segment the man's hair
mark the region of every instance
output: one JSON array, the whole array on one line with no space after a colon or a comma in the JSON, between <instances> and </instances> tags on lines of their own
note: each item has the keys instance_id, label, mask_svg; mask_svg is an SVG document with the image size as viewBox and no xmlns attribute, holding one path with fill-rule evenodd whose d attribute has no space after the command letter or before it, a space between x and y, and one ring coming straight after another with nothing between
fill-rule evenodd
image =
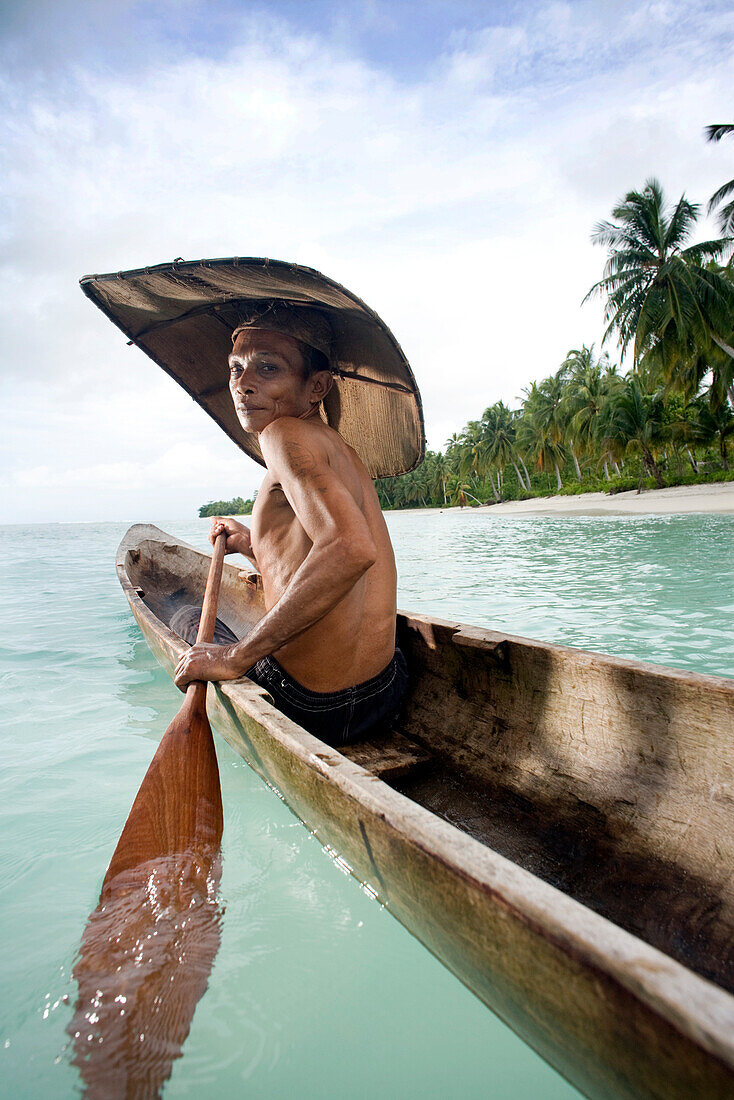
<instances>
[{"instance_id":1,"label":"man's hair","mask_svg":"<svg viewBox=\"0 0 734 1100\"><path fill-rule=\"evenodd\" d=\"M300 340L296 340L303 359L303 377L306 381L315 373L322 370L333 371L329 358L321 351Z\"/></svg>"}]
</instances>

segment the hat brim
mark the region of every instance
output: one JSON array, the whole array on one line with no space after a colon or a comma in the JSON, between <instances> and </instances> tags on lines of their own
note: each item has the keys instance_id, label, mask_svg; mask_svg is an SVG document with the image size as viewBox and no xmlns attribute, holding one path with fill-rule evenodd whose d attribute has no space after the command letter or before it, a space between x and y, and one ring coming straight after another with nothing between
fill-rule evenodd
<instances>
[{"instance_id":1,"label":"hat brim","mask_svg":"<svg viewBox=\"0 0 734 1100\"><path fill-rule=\"evenodd\" d=\"M125 272L86 276L80 280L83 292L138 346L194 398L238 446L257 462L263 463L256 433L245 432L237 419L228 388L228 357L231 351L231 335L244 308L258 302L277 301L319 309L328 318L334 335L332 361L337 376L323 407L327 422L356 450L373 478L395 476L413 469L425 456L425 438L421 399L413 373L397 341L382 320L355 295L312 268L262 258L235 258L169 263Z\"/></svg>"}]
</instances>

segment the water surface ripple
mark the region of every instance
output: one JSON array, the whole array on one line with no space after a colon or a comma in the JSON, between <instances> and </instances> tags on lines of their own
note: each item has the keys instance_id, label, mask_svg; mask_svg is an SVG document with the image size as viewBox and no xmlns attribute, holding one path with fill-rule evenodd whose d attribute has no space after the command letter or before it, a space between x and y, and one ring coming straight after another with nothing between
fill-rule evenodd
<instances>
[{"instance_id":1,"label":"water surface ripple","mask_svg":"<svg viewBox=\"0 0 734 1100\"><path fill-rule=\"evenodd\" d=\"M423 1097L564 1098L578 1095L495 1018L377 904L226 745L218 738L225 816L221 893L222 945L181 1057L165 1090L165 1096ZM126 524L0 527L0 675L4 705L0 714L0 826L4 840L0 886L0 935L5 946L1 1029L5 1095L20 1097L79 1095L79 1080L65 1032L76 993L70 973L88 913L95 907L104 871L157 742L180 705L180 696L149 653L123 599L114 571L114 552ZM724 675L734 676L734 516L496 518L467 513L389 514L400 571L400 606L510 632ZM206 521L159 524L195 544L206 545Z\"/></svg>"}]
</instances>

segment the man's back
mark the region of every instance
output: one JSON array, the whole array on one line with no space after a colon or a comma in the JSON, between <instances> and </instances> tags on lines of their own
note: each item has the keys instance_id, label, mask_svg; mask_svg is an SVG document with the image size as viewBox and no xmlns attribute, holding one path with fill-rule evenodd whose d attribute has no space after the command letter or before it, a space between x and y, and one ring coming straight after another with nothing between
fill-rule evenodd
<instances>
[{"instance_id":1,"label":"man's back","mask_svg":"<svg viewBox=\"0 0 734 1100\"><path fill-rule=\"evenodd\" d=\"M252 549L263 579L266 606L270 611L290 584L314 544L296 513L307 513L314 523L330 524L334 509L320 507L325 498L335 500L344 513L358 512L372 548L373 562L334 607L327 611L320 619L273 653L285 670L309 690L330 693L369 680L383 670L393 656L395 644L396 572L392 547L372 481L358 456L337 433L319 420L302 421L285 416L272 424L260 437L269 470L259 492L252 518ZM338 536L334 544L335 558L339 553Z\"/></svg>"}]
</instances>

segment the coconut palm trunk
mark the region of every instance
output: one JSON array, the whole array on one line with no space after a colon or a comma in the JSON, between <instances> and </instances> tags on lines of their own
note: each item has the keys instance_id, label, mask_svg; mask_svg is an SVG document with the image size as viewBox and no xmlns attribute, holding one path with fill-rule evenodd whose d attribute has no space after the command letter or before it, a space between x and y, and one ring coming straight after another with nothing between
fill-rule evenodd
<instances>
[{"instance_id":1,"label":"coconut palm trunk","mask_svg":"<svg viewBox=\"0 0 734 1100\"><path fill-rule=\"evenodd\" d=\"M530 485L526 485L521 473L515 461L513 459L512 464L516 473L519 486L523 490L530 491Z\"/></svg>"},{"instance_id":2,"label":"coconut palm trunk","mask_svg":"<svg viewBox=\"0 0 734 1100\"><path fill-rule=\"evenodd\" d=\"M651 451L647 448L643 447L642 452L643 456L643 460L649 471L656 481L658 488L664 488L664 480L659 467Z\"/></svg>"},{"instance_id":3,"label":"coconut palm trunk","mask_svg":"<svg viewBox=\"0 0 734 1100\"><path fill-rule=\"evenodd\" d=\"M489 482L492 489L492 493L494 497L496 503L500 503L501 499L499 491L495 486L491 468L488 468L488 474ZM499 481L499 473L498 475L498 483Z\"/></svg>"},{"instance_id":4,"label":"coconut palm trunk","mask_svg":"<svg viewBox=\"0 0 734 1100\"><path fill-rule=\"evenodd\" d=\"M557 486L559 493L563 488L561 476L559 467L557 462L554 459L554 467L556 476Z\"/></svg>"}]
</instances>

